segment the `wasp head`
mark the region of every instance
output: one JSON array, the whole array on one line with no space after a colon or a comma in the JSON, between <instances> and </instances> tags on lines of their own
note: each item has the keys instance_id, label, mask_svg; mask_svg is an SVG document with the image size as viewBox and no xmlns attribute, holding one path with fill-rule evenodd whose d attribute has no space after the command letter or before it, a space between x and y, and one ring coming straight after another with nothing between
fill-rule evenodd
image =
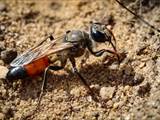
<instances>
[{"instance_id":1,"label":"wasp head","mask_svg":"<svg viewBox=\"0 0 160 120\"><path fill-rule=\"evenodd\" d=\"M90 30L90 35L93 40L97 42L103 43L108 42L111 44L115 51L116 51L116 48L112 41L112 36L115 43L116 43L115 37L114 36L111 30L108 29L106 24L104 24L97 22L89 22L91 23Z\"/></svg>"}]
</instances>

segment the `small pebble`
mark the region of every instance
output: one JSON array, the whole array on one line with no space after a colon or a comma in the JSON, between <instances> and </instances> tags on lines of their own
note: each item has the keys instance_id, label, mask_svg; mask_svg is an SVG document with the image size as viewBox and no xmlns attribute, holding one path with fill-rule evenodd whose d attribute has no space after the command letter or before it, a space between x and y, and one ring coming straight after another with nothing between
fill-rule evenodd
<instances>
[{"instance_id":1,"label":"small pebble","mask_svg":"<svg viewBox=\"0 0 160 120\"><path fill-rule=\"evenodd\" d=\"M76 96L74 97L79 97L84 95L86 91L87 90L83 90L86 88L77 87L75 88L73 88L70 92L70 94Z\"/></svg>"},{"instance_id":2,"label":"small pebble","mask_svg":"<svg viewBox=\"0 0 160 120\"><path fill-rule=\"evenodd\" d=\"M17 97L15 101L15 104L18 105L19 105L21 100L19 100L21 99Z\"/></svg>"},{"instance_id":3,"label":"small pebble","mask_svg":"<svg viewBox=\"0 0 160 120\"><path fill-rule=\"evenodd\" d=\"M3 99L4 98L5 98L7 94L7 93L6 89L2 89L1 91Z\"/></svg>"},{"instance_id":4,"label":"small pebble","mask_svg":"<svg viewBox=\"0 0 160 120\"><path fill-rule=\"evenodd\" d=\"M17 57L17 51L14 49L8 49L6 50L1 52L1 58L4 62L4 63L8 64L14 59Z\"/></svg>"},{"instance_id":5,"label":"small pebble","mask_svg":"<svg viewBox=\"0 0 160 120\"><path fill-rule=\"evenodd\" d=\"M3 107L2 111L4 114L8 114L11 109L11 107L10 106L7 106Z\"/></svg>"},{"instance_id":6,"label":"small pebble","mask_svg":"<svg viewBox=\"0 0 160 120\"><path fill-rule=\"evenodd\" d=\"M141 83L144 79L143 75L141 74L136 73L134 77L134 83L132 84L136 85Z\"/></svg>"},{"instance_id":7,"label":"small pebble","mask_svg":"<svg viewBox=\"0 0 160 120\"><path fill-rule=\"evenodd\" d=\"M140 68L142 69L146 64L145 62L144 62L140 64L139 67Z\"/></svg>"},{"instance_id":8,"label":"small pebble","mask_svg":"<svg viewBox=\"0 0 160 120\"><path fill-rule=\"evenodd\" d=\"M138 91L138 95L142 97L146 94L150 92L151 88L151 87L149 83L146 83L146 84L139 87Z\"/></svg>"},{"instance_id":9,"label":"small pebble","mask_svg":"<svg viewBox=\"0 0 160 120\"><path fill-rule=\"evenodd\" d=\"M112 98L113 94L115 90L115 87L102 87L100 90L100 95L102 98L104 100Z\"/></svg>"},{"instance_id":10,"label":"small pebble","mask_svg":"<svg viewBox=\"0 0 160 120\"><path fill-rule=\"evenodd\" d=\"M91 102L93 101L91 96L88 96L87 99L90 103Z\"/></svg>"},{"instance_id":11,"label":"small pebble","mask_svg":"<svg viewBox=\"0 0 160 120\"><path fill-rule=\"evenodd\" d=\"M8 68L3 66L0 66L0 71L1 69L0 75L0 79L4 78L3 79L5 78L8 71Z\"/></svg>"},{"instance_id":12,"label":"small pebble","mask_svg":"<svg viewBox=\"0 0 160 120\"><path fill-rule=\"evenodd\" d=\"M62 5L57 2L51 2L50 7L52 10L59 10L61 6Z\"/></svg>"},{"instance_id":13,"label":"small pebble","mask_svg":"<svg viewBox=\"0 0 160 120\"><path fill-rule=\"evenodd\" d=\"M146 45L142 44L141 45L137 45L137 48L134 48L137 50L135 51L137 55L139 55L144 54L145 48L146 50Z\"/></svg>"},{"instance_id":14,"label":"small pebble","mask_svg":"<svg viewBox=\"0 0 160 120\"><path fill-rule=\"evenodd\" d=\"M124 71L126 75L131 75L133 71L133 68L129 66L126 66Z\"/></svg>"},{"instance_id":15,"label":"small pebble","mask_svg":"<svg viewBox=\"0 0 160 120\"><path fill-rule=\"evenodd\" d=\"M5 3L1 2L0 3L0 12L6 11L7 9L7 5Z\"/></svg>"},{"instance_id":16,"label":"small pebble","mask_svg":"<svg viewBox=\"0 0 160 120\"><path fill-rule=\"evenodd\" d=\"M4 25L0 25L0 31L5 31L6 27Z\"/></svg>"},{"instance_id":17,"label":"small pebble","mask_svg":"<svg viewBox=\"0 0 160 120\"><path fill-rule=\"evenodd\" d=\"M109 108L113 106L113 101L111 100L110 99L107 103L107 105Z\"/></svg>"},{"instance_id":18,"label":"small pebble","mask_svg":"<svg viewBox=\"0 0 160 120\"><path fill-rule=\"evenodd\" d=\"M4 42L0 42L0 52L5 50L5 47Z\"/></svg>"},{"instance_id":19,"label":"small pebble","mask_svg":"<svg viewBox=\"0 0 160 120\"><path fill-rule=\"evenodd\" d=\"M113 64L109 66L109 69L114 70L118 69L118 64Z\"/></svg>"},{"instance_id":20,"label":"small pebble","mask_svg":"<svg viewBox=\"0 0 160 120\"><path fill-rule=\"evenodd\" d=\"M91 85L90 88L97 90L101 89L100 88L99 84L93 84L95 85Z\"/></svg>"},{"instance_id":21,"label":"small pebble","mask_svg":"<svg viewBox=\"0 0 160 120\"><path fill-rule=\"evenodd\" d=\"M1 113L0 114L0 118L1 120L5 120L5 114Z\"/></svg>"},{"instance_id":22,"label":"small pebble","mask_svg":"<svg viewBox=\"0 0 160 120\"><path fill-rule=\"evenodd\" d=\"M3 41L4 39L4 35L2 34L0 34L0 41ZM0 30L0 32L1 32L1 31Z\"/></svg>"},{"instance_id":23,"label":"small pebble","mask_svg":"<svg viewBox=\"0 0 160 120\"><path fill-rule=\"evenodd\" d=\"M159 90L155 90L157 91L154 91L154 93L151 93L151 95L147 104L148 105L154 108L159 107L160 103L160 91Z\"/></svg>"},{"instance_id":24,"label":"small pebble","mask_svg":"<svg viewBox=\"0 0 160 120\"><path fill-rule=\"evenodd\" d=\"M98 118L100 115L100 113L98 112L93 112L92 115L93 117Z\"/></svg>"},{"instance_id":25,"label":"small pebble","mask_svg":"<svg viewBox=\"0 0 160 120\"><path fill-rule=\"evenodd\" d=\"M130 87L131 86L127 85L122 89L125 91L129 91Z\"/></svg>"},{"instance_id":26,"label":"small pebble","mask_svg":"<svg viewBox=\"0 0 160 120\"><path fill-rule=\"evenodd\" d=\"M123 101L119 101L121 102L118 102L113 105L113 109L116 109L121 107L126 103Z\"/></svg>"}]
</instances>

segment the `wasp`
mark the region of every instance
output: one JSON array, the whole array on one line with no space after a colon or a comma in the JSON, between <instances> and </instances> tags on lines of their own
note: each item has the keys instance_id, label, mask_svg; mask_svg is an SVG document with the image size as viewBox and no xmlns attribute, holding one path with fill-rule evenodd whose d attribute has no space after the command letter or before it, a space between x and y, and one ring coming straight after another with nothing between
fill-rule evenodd
<instances>
[{"instance_id":1,"label":"wasp","mask_svg":"<svg viewBox=\"0 0 160 120\"><path fill-rule=\"evenodd\" d=\"M112 32L104 24L96 22L91 22L90 25L90 29L89 33L79 30L68 30L65 34L60 37L54 39L53 35L51 35L45 39L41 41L35 46L23 53L13 60L10 64L9 70L6 77L9 80L19 79L23 79L27 77L31 77L36 76L42 73L44 73L40 96L39 97L38 104L40 104L40 102L46 82L48 73L49 70L58 71L58 70L62 70L65 66L68 60L70 61L72 66L73 72L77 75L93 96L94 96L94 94L92 90L88 84L86 79L79 73L77 68L76 66L76 62L75 58L79 57L83 55L87 49L93 55L97 57L101 56L106 52L113 54L119 57L117 53L115 42L116 42L115 38ZM105 49L98 50L96 51L94 47L94 42L100 43L104 43L107 42L111 44L113 48L113 50ZM55 54L57 56L52 62L49 58L49 56ZM55 63L56 61L60 61L60 66L55 65L51 65L51 63ZM50 39L50 41L46 40ZM93 98L97 100L95 97Z\"/></svg>"}]
</instances>

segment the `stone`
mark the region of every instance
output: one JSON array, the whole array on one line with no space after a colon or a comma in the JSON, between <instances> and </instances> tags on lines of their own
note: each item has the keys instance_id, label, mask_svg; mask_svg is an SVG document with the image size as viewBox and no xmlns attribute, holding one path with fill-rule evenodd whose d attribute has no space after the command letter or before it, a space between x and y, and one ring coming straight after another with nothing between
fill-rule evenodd
<instances>
[{"instance_id":1,"label":"stone","mask_svg":"<svg viewBox=\"0 0 160 120\"><path fill-rule=\"evenodd\" d=\"M115 88L113 87L102 87L100 90L100 95L102 98L104 100L112 98L113 94L114 94Z\"/></svg>"},{"instance_id":2,"label":"stone","mask_svg":"<svg viewBox=\"0 0 160 120\"><path fill-rule=\"evenodd\" d=\"M0 74L0 78L3 79L5 78L8 71L8 68L3 66L0 66L0 72L1 70Z\"/></svg>"}]
</instances>

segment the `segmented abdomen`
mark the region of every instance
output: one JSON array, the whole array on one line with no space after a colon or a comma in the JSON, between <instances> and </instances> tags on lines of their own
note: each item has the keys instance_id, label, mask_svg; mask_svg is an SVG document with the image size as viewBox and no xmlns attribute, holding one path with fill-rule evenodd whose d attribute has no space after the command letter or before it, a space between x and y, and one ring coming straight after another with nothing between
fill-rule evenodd
<instances>
[{"instance_id":1,"label":"segmented abdomen","mask_svg":"<svg viewBox=\"0 0 160 120\"><path fill-rule=\"evenodd\" d=\"M28 76L32 76L30 77L35 76L41 73L45 70L45 68L49 66L49 58L48 57L44 57L40 59L34 61L29 64L25 65L24 68L26 69Z\"/></svg>"}]
</instances>

